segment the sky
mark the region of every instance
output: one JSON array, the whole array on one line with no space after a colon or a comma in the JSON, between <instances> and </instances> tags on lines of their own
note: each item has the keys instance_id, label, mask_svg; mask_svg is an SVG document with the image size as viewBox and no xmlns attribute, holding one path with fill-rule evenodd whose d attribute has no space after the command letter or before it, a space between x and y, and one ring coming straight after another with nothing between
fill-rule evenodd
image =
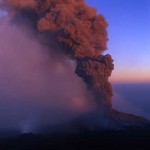
<instances>
[{"instance_id":1,"label":"sky","mask_svg":"<svg viewBox=\"0 0 150 150\"><path fill-rule=\"evenodd\" d=\"M150 41L149 43L150 35L150 0L125 0L127 1L121 0L85 0L88 4L97 8L98 12L104 15L109 25L108 28L108 34L109 38L108 45L108 50L104 53L110 53L114 60L115 68L110 79L113 82L150 82L150 58L149 60L150 52ZM4 12L0 11L0 17L7 14Z\"/></svg>"},{"instance_id":2,"label":"sky","mask_svg":"<svg viewBox=\"0 0 150 150\"><path fill-rule=\"evenodd\" d=\"M86 0L88 4L94 6L98 9L98 13L100 13L104 15L109 24L108 29L109 42L108 43L108 51L105 53L110 53L114 59L115 69L112 74L111 81L114 82L150 82L150 0L94 0Z\"/></svg>"}]
</instances>

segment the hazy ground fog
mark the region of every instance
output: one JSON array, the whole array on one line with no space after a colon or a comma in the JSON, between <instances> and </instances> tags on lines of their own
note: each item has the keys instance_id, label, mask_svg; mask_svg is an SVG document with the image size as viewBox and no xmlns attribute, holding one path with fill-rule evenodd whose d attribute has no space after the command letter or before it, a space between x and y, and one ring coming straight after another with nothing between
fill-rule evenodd
<instances>
[{"instance_id":1,"label":"hazy ground fog","mask_svg":"<svg viewBox=\"0 0 150 150\"><path fill-rule=\"evenodd\" d=\"M121 111L132 113L137 115L141 115L149 119L150 119L150 83L127 83L125 84L113 84L114 93L113 102L113 107L119 109Z\"/></svg>"}]
</instances>

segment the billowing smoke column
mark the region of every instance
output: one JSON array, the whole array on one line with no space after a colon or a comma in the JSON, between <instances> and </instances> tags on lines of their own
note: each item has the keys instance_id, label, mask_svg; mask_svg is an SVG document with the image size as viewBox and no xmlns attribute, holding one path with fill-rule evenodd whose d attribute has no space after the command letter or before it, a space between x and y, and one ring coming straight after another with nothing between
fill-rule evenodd
<instances>
[{"instance_id":1,"label":"billowing smoke column","mask_svg":"<svg viewBox=\"0 0 150 150\"><path fill-rule=\"evenodd\" d=\"M58 42L60 45L60 50L67 54L70 58L76 60L77 64L75 73L85 81L87 85L88 89L93 91L98 108L101 109L111 110L112 103L111 101L112 93L112 89L111 84L107 81L114 67L112 59L110 55L102 55L103 51L107 49L107 23L103 15L97 15L96 9L86 5L84 0L3 0L4 4L10 10L14 20L21 16L22 20L27 20L38 33L43 33L43 36L47 36L46 40L48 44L48 35L53 36L54 42Z\"/></svg>"},{"instance_id":2,"label":"billowing smoke column","mask_svg":"<svg viewBox=\"0 0 150 150\"><path fill-rule=\"evenodd\" d=\"M104 55L106 56L100 55L97 56L89 58L84 58L78 61L78 64L76 68L76 73L81 77L82 77L87 84L89 89L91 89L94 93L96 102L99 108L103 110L110 110L112 105L111 99L112 95L112 89L111 85L108 81L108 78L111 74L113 67L112 60L110 55Z\"/></svg>"}]
</instances>

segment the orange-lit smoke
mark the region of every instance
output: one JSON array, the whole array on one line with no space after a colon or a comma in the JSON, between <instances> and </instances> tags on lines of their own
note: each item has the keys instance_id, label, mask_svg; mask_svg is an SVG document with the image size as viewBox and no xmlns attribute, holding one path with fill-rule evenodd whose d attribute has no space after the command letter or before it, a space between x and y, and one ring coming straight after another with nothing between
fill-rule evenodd
<instances>
[{"instance_id":1,"label":"orange-lit smoke","mask_svg":"<svg viewBox=\"0 0 150 150\"><path fill-rule=\"evenodd\" d=\"M3 0L4 4L9 9L12 14L13 11L13 17L14 21L18 21L21 18L27 20L27 22L31 24L32 29L36 30L36 34L44 37L44 41L48 46L50 41L49 37L53 37L53 41L59 45L59 52L63 51L69 57L77 62L76 70L76 74L84 80L91 91L93 91L98 107L103 108L106 106L110 111L111 107L111 103L112 91L111 84L107 81L114 67L112 59L110 55L102 55L103 51L107 49L107 23L103 15L98 15L96 9L87 5L84 0Z\"/></svg>"}]
</instances>

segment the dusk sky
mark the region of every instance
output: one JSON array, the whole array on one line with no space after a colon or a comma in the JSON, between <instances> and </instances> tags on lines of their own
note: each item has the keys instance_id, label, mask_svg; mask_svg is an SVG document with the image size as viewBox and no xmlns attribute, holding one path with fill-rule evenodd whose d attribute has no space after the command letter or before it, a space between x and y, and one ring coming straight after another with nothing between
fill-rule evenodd
<instances>
[{"instance_id":1,"label":"dusk sky","mask_svg":"<svg viewBox=\"0 0 150 150\"><path fill-rule=\"evenodd\" d=\"M150 81L150 58L149 60L150 52L150 28L149 30L150 24L150 1L148 0L125 0L127 1L119 0L86 0L89 5L95 6L98 10L98 12L103 14L106 18L109 24L108 31L109 36L108 49L109 50L105 52L111 54L114 60L115 68L111 77L111 81L128 82L145 82ZM4 14L0 10L0 16Z\"/></svg>"},{"instance_id":2,"label":"dusk sky","mask_svg":"<svg viewBox=\"0 0 150 150\"><path fill-rule=\"evenodd\" d=\"M148 0L124 0L126 1L120 0L86 0L88 4L95 6L98 10L98 12L103 14L106 18L109 24L108 30L109 38L108 47L108 51L106 51L106 53L110 53L114 59L115 69L113 72L111 79L113 81L118 81L125 82L123 81L133 82L137 82L150 81L150 25L150 1Z\"/></svg>"}]
</instances>

